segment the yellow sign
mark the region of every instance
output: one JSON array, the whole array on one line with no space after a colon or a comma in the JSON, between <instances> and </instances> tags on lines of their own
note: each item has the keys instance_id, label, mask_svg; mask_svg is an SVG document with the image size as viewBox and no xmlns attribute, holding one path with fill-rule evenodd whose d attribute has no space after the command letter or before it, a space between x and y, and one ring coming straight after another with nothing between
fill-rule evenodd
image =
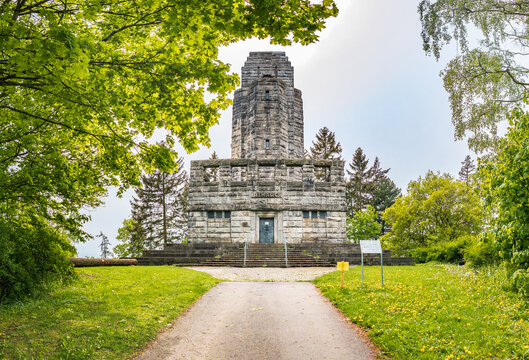
<instances>
[{"instance_id":1,"label":"yellow sign","mask_svg":"<svg viewBox=\"0 0 529 360\"><path fill-rule=\"evenodd\" d=\"M341 262L337 262L337 270L345 271L349 270L349 262L345 262L343 261Z\"/></svg>"}]
</instances>

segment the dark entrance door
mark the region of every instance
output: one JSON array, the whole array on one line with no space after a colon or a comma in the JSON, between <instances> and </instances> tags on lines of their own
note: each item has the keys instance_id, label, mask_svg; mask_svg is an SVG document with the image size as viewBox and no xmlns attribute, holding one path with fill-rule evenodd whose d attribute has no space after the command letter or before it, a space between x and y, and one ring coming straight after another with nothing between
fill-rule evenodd
<instances>
[{"instance_id":1,"label":"dark entrance door","mask_svg":"<svg viewBox=\"0 0 529 360\"><path fill-rule=\"evenodd\" d=\"M262 243L274 243L274 219L272 218L260 218L259 237L259 242Z\"/></svg>"}]
</instances>

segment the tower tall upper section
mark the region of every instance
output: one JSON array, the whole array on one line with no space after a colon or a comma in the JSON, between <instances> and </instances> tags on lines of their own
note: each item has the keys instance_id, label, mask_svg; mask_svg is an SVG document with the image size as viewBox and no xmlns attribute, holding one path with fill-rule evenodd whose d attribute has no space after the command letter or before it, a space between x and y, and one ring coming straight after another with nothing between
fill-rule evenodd
<instances>
[{"instance_id":1,"label":"tower tall upper section","mask_svg":"<svg viewBox=\"0 0 529 360\"><path fill-rule=\"evenodd\" d=\"M251 52L242 69L242 86L235 91L234 97L232 123L232 158L254 158L258 159L269 158L303 158L304 150L303 104L300 90L294 88L294 70L284 52Z\"/></svg>"}]
</instances>

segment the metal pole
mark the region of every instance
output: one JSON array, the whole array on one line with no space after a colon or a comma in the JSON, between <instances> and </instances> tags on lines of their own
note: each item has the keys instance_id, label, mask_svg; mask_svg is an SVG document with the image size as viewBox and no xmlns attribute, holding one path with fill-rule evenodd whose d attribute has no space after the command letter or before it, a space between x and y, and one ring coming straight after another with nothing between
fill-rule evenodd
<instances>
[{"instance_id":1,"label":"metal pole","mask_svg":"<svg viewBox=\"0 0 529 360\"><path fill-rule=\"evenodd\" d=\"M383 252L382 250L380 254L381 266L381 281L383 287Z\"/></svg>"},{"instance_id":2,"label":"metal pole","mask_svg":"<svg viewBox=\"0 0 529 360\"><path fill-rule=\"evenodd\" d=\"M246 267L247 257L247 249L249 237L249 233L248 235L247 233L246 240L244 248L244 265L242 266Z\"/></svg>"},{"instance_id":3,"label":"metal pole","mask_svg":"<svg viewBox=\"0 0 529 360\"><path fill-rule=\"evenodd\" d=\"M362 285L364 285L364 267L363 252L361 252L361 256L362 272Z\"/></svg>"},{"instance_id":4,"label":"metal pole","mask_svg":"<svg viewBox=\"0 0 529 360\"><path fill-rule=\"evenodd\" d=\"M285 263L286 267L288 267L288 263L287 248L286 239L286 235L284 235L284 241L285 257Z\"/></svg>"}]
</instances>

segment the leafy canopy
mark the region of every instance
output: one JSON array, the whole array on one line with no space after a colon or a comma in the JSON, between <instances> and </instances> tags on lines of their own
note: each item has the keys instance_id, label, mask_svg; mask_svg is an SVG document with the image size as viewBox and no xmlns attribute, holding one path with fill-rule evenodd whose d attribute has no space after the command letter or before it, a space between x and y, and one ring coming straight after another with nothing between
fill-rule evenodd
<instances>
[{"instance_id":1,"label":"leafy canopy","mask_svg":"<svg viewBox=\"0 0 529 360\"><path fill-rule=\"evenodd\" d=\"M486 234L486 239L498 246L500 250L499 256L508 263L516 285L522 294L529 297L529 113L517 108L510 115L510 127L505 137L500 144L497 156L494 160L480 165L478 174L483 192L487 203L496 215L492 220L491 228Z\"/></svg>"},{"instance_id":2,"label":"leafy canopy","mask_svg":"<svg viewBox=\"0 0 529 360\"><path fill-rule=\"evenodd\" d=\"M398 198L395 203L384 211L382 219L392 225L392 231L383 236L382 240L393 250L398 254L409 254L412 249L422 247L428 247L439 242L447 242L465 235L478 234L482 228L484 216L480 198L473 189L454 179L448 174L439 174L429 171L425 177L410 182L408 186L408 195Z\"/></svg>"},{"instance_id":3,"label":"leafy canopy","mask_svg":"<svg viewBox=\"0 0 529 360\"><path fill-rule=\"evenodd\" d=\"M524 92L529 84L527 61L529 33L529 3L525 1L483 0L422 0L418 9L422 25L423 47L426 53L439 58L443 47L454 40L461 54L451 60L442 74L445 88L449 95L456 140L468 137L469 148L479 153L494 149L498 141L498 124L505 121L510 110L515 106L521 104ZM475 47L468 41L469 33L473 35L481 33L481 39Z\"/></svg>"},{"instance_id":4,"label":"leafy canopy","mask_svg":"<svg viewBox=\"0 0 529 360\"><path fill-rule=\"evenodd\" d=\"M377 212L371 205L367 205L366 209L356 212L353 217L347 219L346 231L347 239L357 244L360 240L367 240L376 238L381 233L382 225L377 222Z\"/></svg>"},{"instance_id":5,"label":"leafy canopy","mask_svg":"<svg viewBox=\"0 0 529 360\"><path fill-rule=\"evenodd\" d=\"M238 83L237 75L229 73L229 65L218 60L218 47L251 37L269 38L272 43L287 45L293 42L308 44L317 40L316 32L324 27L325 18L338 15L336 5L330 0L314 4L306 0L248 0L193 0L183 1L149 0L110 2L99 0L82 0L71 2L19 0L1 2L0 11L0 212L14 216L22 212L31 213L67 230L77 238L84 237L79 227L86 219L78 210L85 206L98 206L107 186L120 186L121 190L131 185L138 185L142 171L174 171L177 156L170 148L179 141L188 153L209 144L208 129L219 120L219 111L230 105L228 95ZM165 129L167 148L149 144L148 140L157 129Z\"/></svg>"}]
</instances>

